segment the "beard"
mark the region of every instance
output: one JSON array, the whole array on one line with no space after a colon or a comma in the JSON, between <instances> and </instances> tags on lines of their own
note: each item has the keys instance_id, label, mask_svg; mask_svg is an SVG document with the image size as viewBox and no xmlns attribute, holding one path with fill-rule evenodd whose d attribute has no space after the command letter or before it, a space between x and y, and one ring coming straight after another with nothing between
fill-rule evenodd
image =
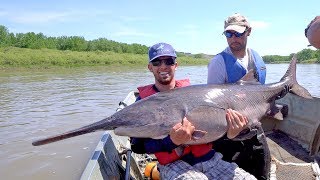
<instances>
[{"instance_id":1,"label":"beard","mask_svg":"<svg viewBox=\"0 0 320 180\"><path fill-rule=\"evenodd\" d=\"M168 77L155 76L157 82L158 82L163 85L167 85L171 83L173 79L173 76L169 75Z\"/></svg>"},{"instance_id":2,"label":"beard","mask_svg":"<svg viewBox=\"0 0 320 180\"><path fill-rule=\"evenodd\" d=\"M230 44L230 46L229 46L232 51L241 51L245 49L247 47L245 46L247 45L243 44L237 42L233 42L235 43Z\"/></svg>"},{"instance_id":3,"label":"beard","mask_svg":"<svg viewBox=\"0 0 320 180\"><path fill-rule=\"evenodd\" d=\"M165 85L166 85L170 84L173 78L171 77L166 79L158 78L157 80L160 84Z\"/></svg>"},{"instance_id":4,"label":"beard","mask_svg":"<svg viewBox=\"0 0 320 180\"><path fill-rule=\"evenodd\" d=\"M234 52L245 51L247 44L247 37L242 37L241 40L238 40L233 42L229 44L229 46L231 50L232 51Z\"/></svg>"}]
</instances>

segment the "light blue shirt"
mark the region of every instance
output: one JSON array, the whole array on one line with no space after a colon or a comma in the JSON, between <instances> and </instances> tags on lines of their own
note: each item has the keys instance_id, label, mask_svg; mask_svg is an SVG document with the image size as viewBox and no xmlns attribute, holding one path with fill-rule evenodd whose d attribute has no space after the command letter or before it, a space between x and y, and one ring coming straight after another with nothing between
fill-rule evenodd
<instances>
[{"instance_id":1,"label":"light blue shirt","mask_svg":"<svg viewBox=\"0 0 320 180\"><path fill-rule=\"evenodd\" d=\"M214 56L212 60L210 61L208 65L208 69L207 84L223 84L227 83L228 79L228 77L224 60L221 54L217 54L219 55ZM248 71L249 57L251 56L247 53L246 54L244 58L238 59L237 57L237 61L246 69L247 73ZM228 47L223 51L229 54L233 55L229 47ZM245 51L248 52L249 52L247 47L247 50Z\"/></svg>"}]
</instances>

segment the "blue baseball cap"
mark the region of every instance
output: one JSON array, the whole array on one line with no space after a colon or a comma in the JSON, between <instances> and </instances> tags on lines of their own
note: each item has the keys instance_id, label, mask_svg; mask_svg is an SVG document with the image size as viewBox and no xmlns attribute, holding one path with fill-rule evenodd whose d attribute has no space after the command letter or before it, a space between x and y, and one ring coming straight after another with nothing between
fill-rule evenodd
<instances>
[{"instance_id":1,"label":"blue baseball cap","mask_svg":"<svg viewBox=\"0 0 320 180\"><path fill-rule=\"evenodd\" d=\"M148 54L149 54L149 62L150 62L159 57L164 56L169 56L174 57L176 58L177 56L174 49L170 44L164 43L158 43L150 47Z\"/></svg>"}]
</instances>

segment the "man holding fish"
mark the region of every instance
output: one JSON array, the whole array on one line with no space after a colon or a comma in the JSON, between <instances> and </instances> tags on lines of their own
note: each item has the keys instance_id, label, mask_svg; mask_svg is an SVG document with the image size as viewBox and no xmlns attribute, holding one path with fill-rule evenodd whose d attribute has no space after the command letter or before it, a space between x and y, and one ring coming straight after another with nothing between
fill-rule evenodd
<instances>
[{"instance_id":1,"label":"man holding fish","mask_svg":"<svg viewBox=\"0 0 320 180\"><path fill-rule=\"evenodd\" d=\"M215 56L210 62L208 66L208 75L207 80L208 84L222 84L235 83L251 70L252 74L252 77L248 77L247 81L255 81L262 84L265 84L266 72L266 67L262 58L257 52L247 47L247 40L251 33L252 28L249 23L246 17L238 13L235 13L227 18L224 23L224 31L223 33L226 37L228 47L223 51ZM259 179L267 179L270 167L270 153L267 145L266 138L261 127L255 127L258 132L255 136L250 139L239 141L233 141L226 137L221 138L215 142L215 149L223 154L223 160L230 162L234 162L242 168L252 174Z\"/></svg>"},{"instance_id":2,"label":"man holding fish","mask_svg":"<svg viewBox=\"0 0 320 180\"><path fill-rule=\"evenodd\" d=\"M195 131L195 127L185 117L181 122L173 126L168 136L167 136L162 139L140 138L132 138L131 141L133 151L137 153L144 153L155 154L159 163L158 167L162 179L183 179L187 178L198 179L256 179L255 177L241 169L234 163L230 163L222 160L222 155L219 153L214 151L212 143L184 146L184 144L192 139L192 136ZM159 43L152 46L149 50L149 62L148 67L149 71L153 73L156 83L138 88L140 95L137 100L142 99L159 92L190 85L189 80L188 79L180 80L175 80L175 71L178 65L176 59L177 57L175 51L171 45L164 43ZM239 134L244 128L245 130L248 119L236 111L229 109L227 111L226 117L229 127L227 134L227 138L233 138Z\"/></svg>"},{"instance_id":3,"label":"man holding fish","mask_svg":"<svg viewBox=\"0 0 320 180\"><path fill-rule=\"evenodd\" d=\"M222 160L222 155L214 150L218 148L217 140L226 134L228 138L233 138L238 140L253 139L252 144L248 144L242 147L253 147L252 150L259 149L262 153L267 153L263 147L265 138L259 121L275 109L275 100L281 98L288 92L295 94L301 97L311 99L312 95L296 81L296 56L293 57L286 72L279 82L262 85L255 82L245 82L251 84L246 86L239 84L213 85L214 84L189 85L188 80L175 80L174 73L177 66L175 50L169 45L162 42L151 47L149 51L149 62L148 67L155 77L155 85L150 85L139 88L140 95L143 99L97 122L63 133L34 141L33 145L38 146L97 131L102 130L113 130L116 135L132 137L132 149L137 153L155 153L160 163L159 167L163 179L256 179L255 177L244 170L243 166L238 167L237 163L232 163ZM261 60L258 64L254 63L255 73L247 74L241 79L251 80L254 76L259 82L264 83L263 65ZM233 47L238 48L246 41L248 34L236 31L226 35L238 41ZM241 150L235 153L231 160L237 159L238 155L245 157L242 162L246 161L246 154L254 157L258 154ZM246 72L240 66L236 66L240 73ZM256 142L262 144L262 148L256 145ZM267 162L262 159L258 164ZM264 177L257 176L258 180ZM260 169L254 167L251 169ZM240 132L245 129L245 132Z\"/></svg>"}]
</instances>

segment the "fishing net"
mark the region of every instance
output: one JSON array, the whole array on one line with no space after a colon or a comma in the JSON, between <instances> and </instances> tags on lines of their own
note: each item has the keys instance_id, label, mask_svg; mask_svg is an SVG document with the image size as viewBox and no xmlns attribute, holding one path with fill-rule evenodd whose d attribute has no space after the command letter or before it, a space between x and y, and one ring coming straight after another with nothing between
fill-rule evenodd
<instances>
[{"instance_id":1,"label":"fishing net","mask_svg":"<svg viewBox=\"0 0 320 180\"><path fill-rule=\"evenodd\" d=\"M319 166L317 162L311 163L285 163L280 161L273 157L272 158L271 167L270 180L319 180L320 178L320 173Z\"/></svg>"}]
</instances>

